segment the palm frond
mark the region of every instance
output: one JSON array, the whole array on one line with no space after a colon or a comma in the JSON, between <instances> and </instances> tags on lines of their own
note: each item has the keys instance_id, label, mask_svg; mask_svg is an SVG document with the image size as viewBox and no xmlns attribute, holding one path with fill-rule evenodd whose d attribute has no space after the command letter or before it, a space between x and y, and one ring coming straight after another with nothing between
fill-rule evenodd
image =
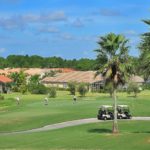
<instances>
[{"instance_id":1,"label":"palm frond","mask_svg":"<svg viewBox=\"0 0 150 150\"><path fill-rule=\"evenodd\" d=\"M150 25L150 20L141 20L148 25Z\"/></svg>"}]
</instances>

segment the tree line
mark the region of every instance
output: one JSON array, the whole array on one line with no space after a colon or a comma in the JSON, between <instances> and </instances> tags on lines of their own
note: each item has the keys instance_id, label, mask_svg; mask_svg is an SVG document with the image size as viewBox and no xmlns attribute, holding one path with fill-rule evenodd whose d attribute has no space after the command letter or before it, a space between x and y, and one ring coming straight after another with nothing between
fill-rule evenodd
<instances>
[{"instance_id":1,"label":"tree line","mask_svg":"<svg viewBox=\"0 0 150 150\"><path fill-rule=\"evenodd\" d=\"M1 69L9 67L12 68L71 68L79 70L84 70L82 71L89 70L95 70L96 64L96 60L92 59L85 58L68 60L60 57L43 57L36 55L28 56L30 55L10 55L6 58L0 57L0 67Z\"/></svg>"},{"instance_id":2,"label":"tree line","mask_svg":"<svg viewBox=\"0 0 150 150\"><path fill-rule=\"evenodd\" d=\"M5 57L0 57L0 67L1 69L8 68L72 68L78 70L84 71L93 70L97 70L97 69L103 60L98 58L96 59L83 58L79 59L74 59L70 60L68 59L64 59L60 57L44 57L36 55L28 56L30 55L9 55L8 57L4 58ZM138 59L140 58L135 57L131 56L133 57L130 57L132 61L133 65L134 67L135 65L135 70L139 70L137 69L138 63Z\"/></svg>"}]
</instances>

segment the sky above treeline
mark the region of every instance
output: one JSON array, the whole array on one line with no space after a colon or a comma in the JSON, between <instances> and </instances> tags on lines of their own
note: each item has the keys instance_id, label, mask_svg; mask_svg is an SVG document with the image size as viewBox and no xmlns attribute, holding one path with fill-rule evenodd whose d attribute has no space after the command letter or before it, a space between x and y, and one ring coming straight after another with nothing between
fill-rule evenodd
<instances>
[{"instance_id":1,"label":"sky above treeline","mask_svg":"<svg viewBox=\"0 0 150 150\"><path fill-rule=\"evenodd\" d=\"M142 19L150 19L150 0L0 0L0 56L5 57L12 54L19 55L38 55L46 57L56 56L68 59L72 59L74 58L78 59L83 57L86 58L95 58L96 54L93 50L98 48L97 42L100 36L102 36L110 32L113 32L119 34L123 34L130 39L130 54L134 56L138 56L139 54L137 47L140 40L140 35L150 29L142 22Z\"/></svg>"}]
</instances>

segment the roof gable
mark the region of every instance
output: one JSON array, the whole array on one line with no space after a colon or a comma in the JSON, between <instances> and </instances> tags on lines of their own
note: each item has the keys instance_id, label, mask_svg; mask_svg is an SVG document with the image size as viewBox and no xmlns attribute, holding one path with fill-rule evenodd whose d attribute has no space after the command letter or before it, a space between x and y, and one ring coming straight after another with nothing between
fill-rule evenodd
<instances>
[{"instance_id":1,"label":"roof gable","mask_svg":"<svg viewBox=\"0 0 150 150\"><path fill-rule=\"evenodd\" d=\"M103 79L101 76L97 76L95 79L95 72L93 71L73 71L75 72L64 73L60 73L58 74L54 77L45 77L47 78L43 79L43 82L54 82L52 83L56 82L65 83L73 81L75 82L82 83L80 82L88 83L92 83L100 81L104 80Z\"/></svg>"},{"instance_id":2,"label":"roof gable","mask_svg":"<svg viewBox=\"0 0 150 150\"><path fill-rule=\"evenodd\" d=\"M7 83L13 82L11 81L13 80L5 76L1 75L0 76L0 82Z\"/></svg>"}]
</instances>

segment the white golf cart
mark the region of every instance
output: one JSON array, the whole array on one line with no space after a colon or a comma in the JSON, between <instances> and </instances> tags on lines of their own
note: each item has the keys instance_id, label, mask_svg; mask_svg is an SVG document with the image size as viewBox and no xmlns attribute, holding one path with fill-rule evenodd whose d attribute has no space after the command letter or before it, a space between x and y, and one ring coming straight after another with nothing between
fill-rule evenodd
<instances>
[{"instance_id":1,"label":"white golf cart","mask_svg":"<svg viewBox=\"0 0 150 150\"><path fill-rule=\"evenodd\" d=\"M100 106L97 117L99 120L112 120L114 118L113 111L113 107L110 105L103 105L101 106Z\"/></svg>"},{"instance_id":2,"label":"white golf cart","mask_svg":"<svg viewBox=\"0 0 150 150\"><path fill-rule=\"evenodd\" d=\"M117 118L120 119L131 119L131 116L130 111L128 105L117 105Z\"/></svg>"}]
</instances>

